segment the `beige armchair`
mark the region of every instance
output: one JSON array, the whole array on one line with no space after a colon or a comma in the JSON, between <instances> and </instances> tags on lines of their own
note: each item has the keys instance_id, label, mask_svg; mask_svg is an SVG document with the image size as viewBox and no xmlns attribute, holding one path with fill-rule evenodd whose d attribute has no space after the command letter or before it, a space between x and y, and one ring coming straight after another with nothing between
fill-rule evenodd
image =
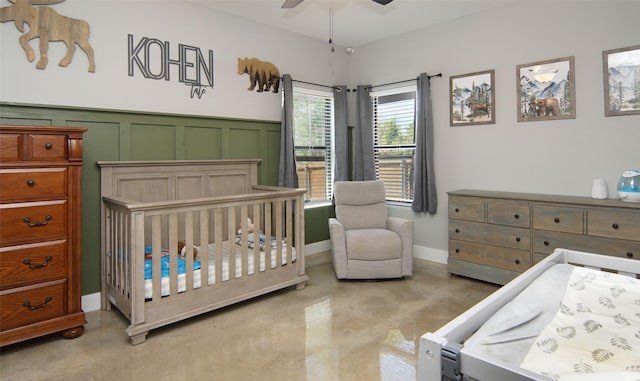
<instances>
[{"instance_id":1,"label":"beige armchair","mask_svg":"<svg viewBox=\"0 0 640 381\"><path fill-rule=\"evenodd\" d=\"M329 218L329 229L333 263L337 279L365 279L398 278L412 275L413 221L388 215L383 181L344 181L335 183L334 189L336 218Z\"/></svg>"}]
</instances>

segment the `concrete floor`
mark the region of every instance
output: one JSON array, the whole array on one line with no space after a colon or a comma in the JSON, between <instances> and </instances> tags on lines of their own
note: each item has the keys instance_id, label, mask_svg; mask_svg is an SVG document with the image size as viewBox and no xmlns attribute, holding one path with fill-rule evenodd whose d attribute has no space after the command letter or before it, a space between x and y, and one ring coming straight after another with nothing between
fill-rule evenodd
<instances>
[{"instance_id":1,"label":"concrete floor","mask_svg":"<svg viewBox=\"0 0 640 381\"><path fill-rule=\"evenodd\" d=\"M152 331L143 345L131 346L125 332L128 322L119 311L93 311L86 314L87 324L84 334L77 339L67 340L57 334L2 348L0 355L0 381L45 380L154 380L330 380L403 381L415 379L419 338L424 333L435 330L495 290L497 286L460 277L449 277L445 265L415 259L414 276L403 280L374 281L336 281L331 263L325 262L309 266L306 271L311 278L304 290L287 289Z\"/></svg>"}]
</instances>

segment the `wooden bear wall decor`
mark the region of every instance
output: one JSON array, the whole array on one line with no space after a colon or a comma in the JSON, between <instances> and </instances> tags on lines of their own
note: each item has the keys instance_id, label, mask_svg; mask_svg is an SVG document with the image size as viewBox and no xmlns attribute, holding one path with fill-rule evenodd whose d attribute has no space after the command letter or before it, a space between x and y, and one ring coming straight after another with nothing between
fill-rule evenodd
<instances>
[{"instance_id":1,"label":"wooden bear wall decor","mask_svg":"<svg viewBox=\"0 0 640 381\"><path fill-rule=\"evenodd\" d=\"M35 55L34 51L29 44L29 41L35 38L39 38L40 59L36 65L37 69L45 69L48 62L48 44L52 41L61 41L65 43L67 48L66 54L60 62L59 66L66 67L71 63L75 50L76 43L84 51L89 60L89 72L95 72L94 52L89 43L90 26L86 21L67 17L59 14L53 9L47 6L35 7L33 5L50 5L59 3L65 0L8 0L12 5L0 8L0 22L14 21L17 28L21 33L25 32L24 24L28 24L29 28L28 32L19 37L19 43L25 52L29 62L33 62Z\"/></svg>"},{"instance_id":2,"label":"wooden bear wall decor","mask_svg":"<svg viewBox=\"0 0 640 381\"><path fill-rule=\"evenodd\" d=\"M269 91L270 90L274 93L278 93L280 82L280 74L278 68L270 62L266 61L262 61L256 58L238 58L238 75L249 74L250 84L249 91L256 89L257 92Z\"/></svg>"}]
</instances>

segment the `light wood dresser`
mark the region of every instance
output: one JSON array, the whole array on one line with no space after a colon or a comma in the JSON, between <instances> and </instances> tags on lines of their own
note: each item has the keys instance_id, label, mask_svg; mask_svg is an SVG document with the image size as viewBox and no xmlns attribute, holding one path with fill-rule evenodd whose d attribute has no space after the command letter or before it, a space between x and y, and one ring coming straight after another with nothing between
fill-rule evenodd
<instances>
[{"instance_id":1,"label":"light wood dresser","mask_svg":"<svg viewBox=\"0 0 640 381\"><path fill-rule=\"evenodd\" d=\"M65 338L79 337L84 332L85 316L81 308L81 198L82 136L85 128L17 126L0 126L0 347L60 331Z\"/></svg>"},{"instance_id":2,"label":"light wood dresser","mask_svg":"<svg viewBox=\"0 0 640 381\"><path fill-rule=\"evenodd\" d=\"M557 247L629 258L640 259L640 203L626 202L615 199L602 200L582 197L474 190L459 190L448 193L449 235L449 248L448 271L453 274L461 275L500 284L506 283L551 253Z\"/></svg>"}]
</instances>

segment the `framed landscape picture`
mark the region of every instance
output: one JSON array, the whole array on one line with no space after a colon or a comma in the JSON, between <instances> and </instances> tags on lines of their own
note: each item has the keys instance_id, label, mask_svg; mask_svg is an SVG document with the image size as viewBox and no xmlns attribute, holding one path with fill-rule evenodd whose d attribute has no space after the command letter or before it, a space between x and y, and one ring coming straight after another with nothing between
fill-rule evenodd
<instances>
[{"instance_id":1,"label":"framed landscape picture","mask_svg":"<svg viewBox=\"0 0 640 381\"><path fill-rule=\"evenodd\" d=\"M495 124L495 103L494 84L495 70L488 70L477 72L453 76L450 77L450 126L457 126L487 124Z\"/></svg>"},{"instance_id":2,"label":"framed landscape picture","mask_svg":"<svg viewBox=\"0 0 640 381\"><path fill-rule=\"evenodd\" d=\"M516 67L518 103L517 107L518 117L518 122L563 119L572 119L576 118L575 95L574 62L574 56L549 60L520 65Z\"/></svg>"},{"instance_id":3,"label":"framed landscape picture","mask_svg":"<svg viewBox=\"0 0 640 381\"><path fill-rule=\"evenodd\" d=\"M604 51L603 56L604 101L605 109L605 116L612 116L640 114L640 45L630 47Z\"/></svg>"}]
</instances>

